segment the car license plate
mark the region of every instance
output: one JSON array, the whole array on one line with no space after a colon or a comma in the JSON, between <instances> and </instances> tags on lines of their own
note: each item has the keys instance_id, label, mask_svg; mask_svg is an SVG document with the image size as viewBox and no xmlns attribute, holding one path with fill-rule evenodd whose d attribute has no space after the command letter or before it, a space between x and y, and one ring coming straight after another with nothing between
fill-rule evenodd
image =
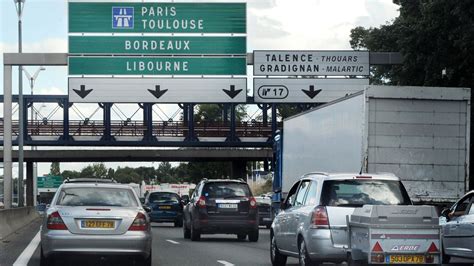
<instances>
[{"instance_id":1,"label":"car license plate","mask_svg":"<svg viewBox=\"0 0 474 266\"><path fill-rule=\"evenodd\" d=\"M171 209L171 206L159 206L159 209L163 209L167 210Z\"/></svg>"},{"instance_id":2,"label":"car license plate","mask_svg":"<svg viewBox=\"0 0 474 266\"><path fill-rule=\"evenodd\" d=\"M217 206L219 206L219 208L226 209L237 209L237 204L227 203L221 203Z\"/></svg>"},{"instance_id":3,"label":"car license plate","mask_svg":"<svg viewBox=\"0 0 474 266\"><path fill-rule=\"evenodd\" d=\"M109 229L114 228L114 223L113 221L95 220L82 220L81 223L81 227L84 228L104 228Z\"/></svg>"},{"instance_id":4,"label":"car license plate","mask_svg":"<svg viewBox=\"0 0 474 266\"><path fill-rule=\"evenodd\" d=\"M402 263L402 264L406 263L411 264L423 264L424 262L424 256L422 255L390 255L390 263Z\"/></svg>"}]
</instances>

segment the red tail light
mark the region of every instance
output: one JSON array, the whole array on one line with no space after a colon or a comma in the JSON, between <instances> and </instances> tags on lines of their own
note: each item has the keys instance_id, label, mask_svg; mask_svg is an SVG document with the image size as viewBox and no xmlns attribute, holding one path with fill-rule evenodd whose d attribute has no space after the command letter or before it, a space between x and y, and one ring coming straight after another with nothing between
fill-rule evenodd
<instances>
[{"instance_id":1,"label":"red tail light","mask_svg":"<svg viewBox=\"0 0 474 266\"><path fill-rule=\"evenodd\" d=\"M206 206L206 198L203 196L201 196L198 200L197 205L201 208L205 208Z\"/></svg>"},{"instance_id":2,"label":"red tail light","mask_svg":"<svg viewBox=\"0 0 474 266\"><path fill-rule=\"evenodd\" d=\"M139 212L136 217L129 229L129 231L145 231L148 229L148 225L145 214Z\"/></svg>"},{"instance_id":3,"label":"red tail light","mask_svg":"<svg viewBox=\"0 0 474 266\"><path fill-rule=\"evenodd\" d=\"M427 252L430 253L439 253L439 249L437 247L434 243L432 243L429 248Z\"/></svg>"},{"instance_id":4,"label":"red tail light","mask_svg":"<svg viewBox=\"0 0 474 266\"><path fill-rule=\"evenodd\" d=\"M47 228L51 230L67 230L67 228L60 215L58 211L52 213L48 216L47 223Z\"/></svg>"},{"instance_id":5,"label":"red tail light","mask_svg":"<svg viewBox=\"0 0 474 266\"><path fill-rule=\"evenodd\" d=\"M318 206L313 210L312 217L312 226L316 228L328 228L329 226L329 221L327 212L325 207L323 206Z\"/></svg>"},{"instance_id":6,"label":"red tail light","mask_svg":"<svg viewBox=\"0 0 474 266\"><path fill-rule=\"evenodd\" d=\"M253 197L251 197L250 200L250 208L254 209L257 208L257 203L255 198Z\"/></svg>"},{"instance_id":7,"label":"red tail light","mask_svg":"<svg viewBox=\"0 0 474 266\"><path fill-rule=\"evenodd\" d=\"M383 252L383 250L379 243L377 241L372 250L372 252Z\"/></svg>"}]
</instances>

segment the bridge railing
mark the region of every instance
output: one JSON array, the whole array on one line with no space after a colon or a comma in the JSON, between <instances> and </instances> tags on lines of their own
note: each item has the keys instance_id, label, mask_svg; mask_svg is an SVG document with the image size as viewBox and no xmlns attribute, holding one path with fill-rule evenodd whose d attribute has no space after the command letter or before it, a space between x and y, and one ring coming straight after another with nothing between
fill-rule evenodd
<instances>
[{"instance_id":1,"label":"bridge railing","mask_svg":"<svg viewBox=\"0 0 474 266\"><path fill-rule=\"evenodd\" d=\"M103 136L105 127L103 120L69 120L69 132L70 136ZM43 121L39 120L37 121L29 121L27 127L27 134L31 136L63 136L64 124L62 120L53 120ZM181 121L174 122L162 121L154 121L152 125L152 135L158 137L186 137L189 132L189 127L185 122ZM196 137L228 137L232 129L229 122L195 122L193 127ZM265 124L262 122L236 122L235 133L236 137L271 137L272 133L272 129L270 124ZM111 121L111 136L144 136L147 129L146 125L141 121ZM18 136L18 121L13 121L12 131L14 136ZM3 136L3 119L0 119L0 135ZM277 127L282 127L280 122Z\"/></svg>"}]
</instances>

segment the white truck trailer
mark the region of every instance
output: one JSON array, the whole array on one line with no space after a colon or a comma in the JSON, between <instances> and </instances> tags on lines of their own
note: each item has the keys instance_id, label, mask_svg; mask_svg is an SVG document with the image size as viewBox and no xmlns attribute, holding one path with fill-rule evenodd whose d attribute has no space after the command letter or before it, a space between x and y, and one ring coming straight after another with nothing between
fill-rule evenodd
<instances>
[{"instance_id":1,"label":"white truck trailer","mask_svg":"<svg viewBox=\"0 0 474 266\"><path fill-rule=\"evenodd\" d=\"M461 197L468 189L469 166L470 106L470 88L375 86L368 86L364 90L287 119L283 123L282 145L280 157L282 161L281 178L281 190L284 194L300 176L306 173L315 171L332 172L350 172L359 171L372 173L391 172L401 178L410 196L415 203L439 203L452 202Z\"/></svg>"}]
</instances>

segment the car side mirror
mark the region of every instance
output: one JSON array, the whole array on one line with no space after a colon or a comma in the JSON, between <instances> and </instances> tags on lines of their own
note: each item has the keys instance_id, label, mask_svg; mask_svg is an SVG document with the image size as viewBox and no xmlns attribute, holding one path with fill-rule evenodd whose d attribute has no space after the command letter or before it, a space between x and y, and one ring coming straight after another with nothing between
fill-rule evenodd
<instances>
[{"instance_id":1,"label":"car side mirror","mask_svg":"<svg viewBox=\"0 0 474 266\"><path fill-rule=\"evenodd\" d=\"M287 205L285 201L281 201L280 205L280 209L283 210L285 210L287 207Z\"/></svg>"},{"instance_id":2,"label":"car side mirror","mask_svg":"<svg viewBox=\"0 0 474 266\"><path fill-rule=\"evenodd\" d=\"M144 210L148 213L150 213L152 211L150 207L144 205L142 206Z\"/></svg>"},{"instance_id":3,"label":"car side mirror","mask_svg":"<svg viewBox=\"0 0 474 266\"><path fill-rule=\"evenodd\" d=\"M46 207L47 210L50 206L50 204L47 204Z\"/></svg>"},{"instance_id":4,"label":"car side mirror","mask_svg":"<svg viewBox=\"0 0 474 266\"><path fill-rule=\"evenodd\" d=\"M441 212L441 216L448 218L450 211L450 209L448 208L444 208Z\"/></svg>"},{"instance_id":5,"label":"car side mirror","mask_svg":"<svg viewBox=\"0 0 474 266\"><path fill-rule=\"evenodd\" d=\"M141 203L141 204L145 204L145 198L144 197L140 197L139 199Z\"/></svg>"},{"instance_id":6,"label":"car side mirror","mask_svg":"<svg viewBox=\"0 0 474 266\"><path fill-rule=\"evenodd\" d=\"M183 195L181 198L181 203L182 201L183 205L187 205L190 201L189 196L187 195Z\"/></svg>"}]
</instances>

